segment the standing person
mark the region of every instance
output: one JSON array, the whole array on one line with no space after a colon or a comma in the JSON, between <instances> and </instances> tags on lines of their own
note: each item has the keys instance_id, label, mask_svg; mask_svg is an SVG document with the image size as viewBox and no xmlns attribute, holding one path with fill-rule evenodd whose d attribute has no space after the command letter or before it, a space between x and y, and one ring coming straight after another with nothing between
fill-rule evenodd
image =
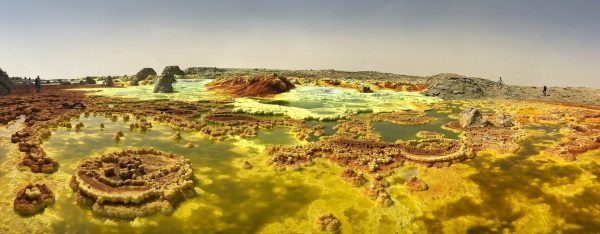
<instances>
[{"instance_id":1,"label":"standing person","mask_svg":"<svg viewBox=\"0 0 600 234\"><path fill-rule=\"evenodd\" d=\"M35 80L35 85L36 93L39 93L41 88L41 80L38 75L37 78Z\"/></svg>"},{"instance_id":2,"label":"standing person","mask_svg":"<svg viewBox=\"0 0 600 234\"><path fill-rule=\"evenodd\" d=\"M544 96L547 96L547 88L544 84L543 88L543 92Z\"/></svg>"},{"instance_id":3,"label":"standing person","mask_svg":"<svg viewBox=\"0 0 600 234\"><path fill-rule=\"evenodd\" d=\"M503 86L504 84L502 78L503 77L499 77L499 78L498 82L499 86Z\"/></svg>"},{"instance_id":4,"label":"standing person","mask_svg":"<svg viewBox=\"0 0 600 234\"><path fill-rule=\"evenodd\" d=\"M25 89L25 94L29 94L30 92L31 80L25 77L23 81Z\"/></svg>"}]
</instances>

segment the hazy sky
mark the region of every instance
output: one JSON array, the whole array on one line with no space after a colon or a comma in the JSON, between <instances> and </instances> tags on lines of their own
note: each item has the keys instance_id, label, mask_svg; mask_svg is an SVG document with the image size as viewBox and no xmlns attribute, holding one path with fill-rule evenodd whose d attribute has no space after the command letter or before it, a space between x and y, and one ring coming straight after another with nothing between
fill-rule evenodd
<instances>
[{"instance_id":1,"label":"hazy sky","mask_svg":"<svg viewBox=\"0 0 600 234\"><path fill-rule=\"evenodd\" d=\"M321 0L284 1L218 0L212 1L92 0L0 0L0 67L13 76L40 76L44 78L72 78L90 75L114 75L133 74L143 67L153 67L159 73L165 65L234 67L251 67L307 69L371 70L423 76L449 72L492 79L502 76L507 83L530 85L590 86L600 88L600 1L543 0L491 1L480 0L468 1L381 1Z\"/></svg>"}]
</instances>

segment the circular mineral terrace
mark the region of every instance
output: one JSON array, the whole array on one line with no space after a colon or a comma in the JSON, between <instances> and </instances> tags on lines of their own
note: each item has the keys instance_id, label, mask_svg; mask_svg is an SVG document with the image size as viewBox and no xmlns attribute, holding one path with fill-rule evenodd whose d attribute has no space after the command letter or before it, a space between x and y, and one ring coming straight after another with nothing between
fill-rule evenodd
<instances>
[{"instance_id":1,"label":"circular mineral terrace","mask_svg":"<svg viewBox=\"0 0 600 234\"><path fill-rule=\"evenodd\" d=\"M81 204L91 206L94 213L101 216L126 219L144 216L156 213L168 214L172 213L176 202L182 198L193 194L192 170L189 160L177 155L153 149L148 147L147 149L131 149L100 156L83 159L79 164L77 170L71 179L70 186L76 193L77 201Z\"/></svg>"}]
</instances>

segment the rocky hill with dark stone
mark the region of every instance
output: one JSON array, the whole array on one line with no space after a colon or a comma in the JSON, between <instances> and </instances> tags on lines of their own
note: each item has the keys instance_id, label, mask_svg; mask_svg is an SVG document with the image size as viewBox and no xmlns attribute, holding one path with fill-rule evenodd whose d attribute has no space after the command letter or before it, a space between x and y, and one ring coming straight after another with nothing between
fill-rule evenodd
<instances>
[{"instance_id":1,"label":"rocky hill with dark stone","mask_svg":"<svg viewBox=\"0 0 600 234\"><path fill-rule=\"evenodd\" d=\"M449 100L474 99L486 98L491 99L502 99L535 100L561 102L574 102L594 104L600 104L600 90L591 88L574 87L548 87L547 95L545 96L542 91L542 87L525 86L507 85L503 85L496 82L485 79L472 77L467 77L454 74L444 73L428 77L426 82L430 85L422 94L429 96L434 96Z\"/></svg>"},{"instance_id":2,"label":"rocky hill with dark stone","mask_svg":"<svg viewBox=\"0 0 600 234\"><path fill-rule=\"evenodd\" d=\"M0 68L0 96L9 95L11 92L11 87L12 85L9 77L7 73Z\"/></svg>"},{"instance_id":3,"label":"rocky hill with dark stone","mask_svg":"<svg viewBox=\"0 0 600 234\"><path fill-rule=\"evenodd\" d=\"M176 81L175 76L178 72L177 70L181 71L178 66L167 66L163 71L160 77L156 83L153 92L156 93L172 93L174 92L172 84Z\"/></svg>"},{"instance_id":4,"label":"rocky hill with dark stone","mask_svg":"<svg viewBox=\"0 0 600 234\"><path fill-rule=\"evenodd\" d=\"M429 77L427 80L429 87L422 93L428 96L435 96L444 99L454 100L455 99L476 99L485 97L493 87L497 85L496 83L488 80L477 78L471 78L454 74L445 73Z\"/></svg>"},{"instance_id":5,"label":"rocky hill with dark stone","mask_svg":"<svg viewBox=\"0 0 600 234\"><path fill-rule=\"evenodd\" d=\"M185 72L182 70L181 70L179 66L174 65L172 66L166 66L163 70L162 75L171 75L175 76L176 75L181 76L185 75Z\"/></svg>"},{"instance_id":6,"label":"rocky hill with dark stone","mask_svg":"<svg viewBox=\"0 0 600 234\"><path fill-rule=\"evenodd\" d=\"M141 80L142 81L145 80L148 76L153 75L157 75L156 71L152 68L142 68L135 76L135 78L131 81L131 85L133 86L137 86Z\"/></svg>"}]
</instances>

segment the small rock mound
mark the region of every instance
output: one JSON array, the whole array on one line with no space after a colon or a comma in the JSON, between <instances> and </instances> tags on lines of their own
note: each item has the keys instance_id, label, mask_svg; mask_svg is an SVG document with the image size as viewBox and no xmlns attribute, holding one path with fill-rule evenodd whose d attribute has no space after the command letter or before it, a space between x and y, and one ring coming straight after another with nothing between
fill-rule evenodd
<instances>
[{"instance_id":1,"label":"small rock mound","mask_svg":"<svg viewBox=\"0 0 600 234\"><path fill-rule=\"evenodd\" d=\"M11 82L7 73L0 68L0 96L9 95L11 92Z\"/></svg>"},{"instance_id":2,"label":"small rock mound","mask_svg":"<svg viewBox=\"0 0 600 234\"><path fill-rule=\"evenodd\" d=\"M54 203L54 197L53 193L47 185L43 184L30 184L20 190L19 190L13 204L14 211L21 215L32 215L39 212L43 210Z\"/></svg>"},{"instance_id":3,"label":"small rock mound","mask_svg":"<svg viewBox=\"0 0 600 234\"><path fill-rule=\"evenodd\" d=\"M341 223L337 217L330 213L324 213L318 217L315 223L317 229L321 231L325 231L334 233L338 233L340 231Z\"/></svg>"},{"instance_id":4,"label":"small rock mound","mask_svg":"<svg viewBox=\"0 0 600 234\"><path fill-rule=\"evenodd\" d=\"M139 85L139 82L144 80L149 76L153 75L157 75L156 71L154 69L150 68L143 68L136 74L134 79L132 80L130 85L135 86Z\"/></svg>"},{"instance_id":5,"label":"small rock mound","mask_svg":"<svg viewBox=\"0 0 600 234\"><path fill-rule=\"evenodd\" d=\"M500 127L510 127L514 126L511 116L505 113L501 113L497 115L495 121L494 120L494 125Z\"/></svg>"},{"instance_id":6,"label":"small rock mound","mask_svg":"<svg viewBox=\"0 0 600 234\"><path fill-rule=\"evenodd\" d=\"M343 179L354 186L362 186L366 181L366 179L364 178L362 173L354 171L354 170L348 168L344 170L343 170L340 175L342 178Z\"/></svg>"},{"instance_id":7,"label":"small rock mound","mask_svg":"<svg viewBox=\"0 0 600 234\"><path fill-rule=\"evenodd\" d=\"M281 77L274 73L267 75L261 75L253 77L244 76L230 77L226 77L220 78L206 85L208 88L239 97L258 97L269 96L289 91L296 87L284 77Z\"/></svg>"},{"instance_id":8,"label":"small rock mound","mask_svg":"<svg viewBox=\"0 0 600 234\"><path fill-rule=\"evenodd\" d=\"M252 169L253 167L253 165L249 162L245 160L244 160L242 164L242 168L245 169Z\"/></svg>"},{"instance_id":9,"label":"small rock mound","mask_svg":"<svg viewBox=\"0 0 600 234\"><path fill-rule=\"evenodd\" d=\"M460 126L464 128L481 127L484 121L482 116L480 112L477 108L466 108L460 113L459 120Z\"/></svg>"},{"instance_id":10,"label":"small rock mound","mask_svg":"<svg viewBox=\"0 0 600 234\"><path fill-rule=\"evenodd\" d=\"M498 113L495 118L492 122L489 117L484 117L477 108L466 108L460 113L459 118L459 123L462 128L470 128L487 127L494 126L504 128L506 128L514 126L511 116L506 113Z\"/></svg>"},{"instance_id":11,"label":"small rock mound","mask_svg":"<svg viewBox=\"0 0 600 234\"><path fill-rule=\"evenodd\" d=\"M410 178L405 182L405 187L410 191L414 191L412 192L419 191L424 191L428 189L428 185L422 181L417 178L417 177L414 176Z\"/></svg>"},{"instance_id":12,"label":"small rock mound","mask_svg":"<svg viewBox=\"0 0 600 234\"><path fill-rule=\"evenodd\" d=\"M192 169L189 160L174 154L151 149L145 149L127 150L97 157L90 157L82 160L71 180L70 185L75 192L78 203L90 206L95 214L112 218L131 219L156 213L171 214L175 203L182 198L193 195Z\"/></svg>"}]
</instances>

